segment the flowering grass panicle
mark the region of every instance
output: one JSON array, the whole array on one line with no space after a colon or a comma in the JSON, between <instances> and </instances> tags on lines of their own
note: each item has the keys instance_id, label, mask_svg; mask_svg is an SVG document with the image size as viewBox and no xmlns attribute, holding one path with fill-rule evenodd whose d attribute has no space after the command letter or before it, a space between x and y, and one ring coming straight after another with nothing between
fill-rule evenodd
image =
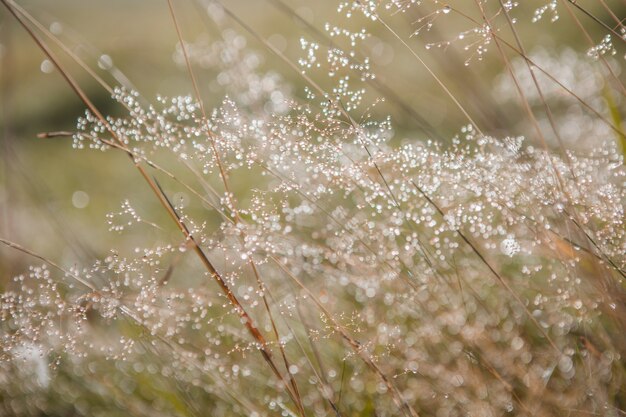
<instances>
[{"instance_id":1,"label":"flowering grass panicle","mask_svg":"<svg viewBox=\"0 0 626 417\"><path fill-rule=\"evenodd\" d=\"M569 49L525 51L518 29L520 20L558 19L558 10L576 11L576 2L538 2L537 10L512 2L479 0L457 5L437 1L347 2L339 6L341 27L331 23L301 40L302 58L292 60L224 5L209 1L208 15L219 30L218 38L184 42L172 1L169 9L180 38L173 60L189 73L195 94L153 100L123 86L113 89L112 97L122 111L106 117L84 96L87 109L72 132L74 152L98 151L127 154L129 170L136 168L154 198L142 202L134 190L105 221L117 238L139 243L134 248L114 247L108 255L80 265L64 265L0 237L2 243L38 259L36 264L4 286L1 296L0 369L2 414L11 415L201 415L366 416L623 415L626 404L624 357L626 353L626 227L624 211L626 176L623 159L621 62L601 48L594 49L595 60ZM425 45L462 43L461 71L493 53L502 61L502 72L491 80L501 109L517 108L508 132L482 122L473 93L458 92L433 70L415 40L446 23L452 17L466 19L454 42L428 40ZM414 111L406 97L392 92L378 73L375 60L362 56L373 24L415 65L422 67L459 122L456 134L442 141L427 119L413 118L419 129L396 123L397 113ZM418 30L401 32L396 17L416 13ZM262 50L277 56L279 70L267 70ZM223 97L212 108L202 96L204 87ZM216 75L207 85L197 82L198 68ZM4 7L25 18L9 0ZM295 69L299 82L288 81Z\"/></svg>"}]
</instances>

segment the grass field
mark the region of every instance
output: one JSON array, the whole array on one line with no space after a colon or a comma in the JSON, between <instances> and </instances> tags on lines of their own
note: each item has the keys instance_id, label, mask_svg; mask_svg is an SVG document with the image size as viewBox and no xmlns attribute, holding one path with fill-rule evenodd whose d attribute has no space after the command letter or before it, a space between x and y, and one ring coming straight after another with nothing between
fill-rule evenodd
<instances>
[{"instance_id":1,"label":"grass field","mask_svg":"<svg viewBox=\"0 0 626 417\"><path fill-rule=\"evenodd\" d=\"M0 20L2 167L0 174L0 415L48 416L203 415L364 416L625 415L626 405L625 369L626 273L624 78L626 4L623 0L510 2L501 0L352 2L258 1L2 1Z\"/></svg>"}]
</instances>

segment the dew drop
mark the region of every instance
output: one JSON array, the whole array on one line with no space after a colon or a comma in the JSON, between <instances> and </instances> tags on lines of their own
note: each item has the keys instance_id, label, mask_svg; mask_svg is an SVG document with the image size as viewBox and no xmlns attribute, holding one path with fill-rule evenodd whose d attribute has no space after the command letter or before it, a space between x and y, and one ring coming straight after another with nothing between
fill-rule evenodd
<instances>
[{"instance_id":1,"label":"dew drop","mask_svg":"<svg viewBox=\"0 0 626 417\"><path fill-rule=\"evenodd\" d=\"M72 203L75 208L77 208L82 209L87 207L89 203L90 199L89 195L85 192L80 190L78 190L73 193L72 198Z\"/></svg>"},{"instance_id":2,"label":"dew drop","mask_svg":"<svg viewBox=\"0 0 626 417\"><path fill-rule=\"evenodd\" d=\"M502 241L500 245L500 248L501 252L507 256L512 257L516 254L521 250L521 248L519 244L515 238L511 237L508 237Z\"/></svg>"},{"instance_id":3,"label":"dew drop","mask_svg":"<svg viewBox=\"0 0 626 417\"><path fill-rule=\"evenodd\" d=\"M109 70L113 67L113 63L112 58L108 55L104 54L99 57L98 61L98 65L101 69L105 70Z\"/></svg>"},{"instance_id":4,"label":"dew drop","mask_svg":"<svg viewBox=\"0 0 626 417\"><path fill-rule=\"evenodd\" d=\"M43 60L40 66L40 69L43 73L48 74L54 71L54 65L50 60L46 59L44 60Z\"/></svg>"},{"instance_id":5,"label":"dew drop","mask_svg":"<svg viewBox=\"0 0 626 417\"><path fill-rule=\"evenodd\" d=\"M558 366L559 370L564 373L567 373L571 371L573 367L573 363L571 358L568 356L563 355L559 361Z\"/></svg>"}]
</instances>

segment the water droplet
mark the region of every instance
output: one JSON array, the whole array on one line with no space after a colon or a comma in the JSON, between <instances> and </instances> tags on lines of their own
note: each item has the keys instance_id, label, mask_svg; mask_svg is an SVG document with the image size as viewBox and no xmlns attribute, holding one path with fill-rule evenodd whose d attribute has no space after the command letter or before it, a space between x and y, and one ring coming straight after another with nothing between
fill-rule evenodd
<instances>
[{"instance_id":1,"label":"water droplet","mask_svg":"<svg viewBox=\"0 0 626 417\"><path fill-rule=\"evenodd\" d=\"M63 29L63 27L61 23L59 22L54 22L50 24L50 32L55 35L58 35L62 33Z\"/></svg>"},{"instance_id":2,"label":"water droplet","mask_svg":"<svg viewBox=\"0 0 626 417\"><path fill-rule=\"evenodd\" d=\"M85 208L88 206L90 199L89 195L85 192L80 190L78 190L73 193L72 198L72 203L74 207L81 209Z\"/></svg>"},{"instance_id":3,"label":"water droplet","mask_svg":"<svg viewBox=\"0 0 626 417\"><path fill-rule=\"evenodd\" d=\"M510 257L512 257L520 251L521 249L520 245L514 237L508 237L502 241L500 245L500 249L502 253Z\"/></svg>"},{"instance_id":4,"label":"water droplet","mask_svg":"<svg viewBox=\"0 0 626 417\"><path fill-rule=\"evenodd\" d=\"M105 70L109 70L113 67L113 63L112 58L108 55L104 54L103 53L98 60L98 65L101 69Z\"/></svg>"},{"instance_id":5,"label":"water droplet","mask_svg":"<svg viewBox=\"0 0 626 417\"><path fill-rule=\"evenodd\" d=\"M572 359L568 356L563 355L559 361L558 366L559 370L564 373L567 373L571 371L573 367L573 363Z\"/></svg>"},{"instance_id":6,"label":"water droplet","mask_svg":"<svg viewBox=\"0 0 626 417\"><path fill-rule=\"evenodd\" d=\"M41 71L46 74L52 73L54 69L54 65L50 60L46 59L44 60L43 60L40 66Z\"/></svg>"}]
</instances>

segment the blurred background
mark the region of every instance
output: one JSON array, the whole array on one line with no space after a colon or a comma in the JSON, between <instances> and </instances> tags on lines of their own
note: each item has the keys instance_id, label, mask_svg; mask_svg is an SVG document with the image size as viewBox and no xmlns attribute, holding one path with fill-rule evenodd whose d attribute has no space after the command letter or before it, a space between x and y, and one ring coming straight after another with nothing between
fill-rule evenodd
<instances>
[{"instance_id":1,"label":"blurred background","mask_svg":"<svg viewBox=\"0 0 626 417\"><path fill-rule=\"evenodd\" d=\"M134 248L136 236L121 236L109 232L105 214L118 210L122 201L130 196L151 208L148 190L138 184L137 174L123 155L86 150L73 151L71 137L37 138L40 132L72 132L85 108L55 68L6 8L0 8L0 237L16 242L45 256L70 265L105 256L111 247ZM159 94L169 96L192 94L192 87L186 68L175 59L178 40L166 1L142 0L77 1L71 0L40 1L18 1L20 6L110 84L131 86L151 101ZM427 1L422 8L412 8L405 13L392 13L387 17L400 37L412 46L455 95L459 95L485 133L501 136L526 135L531 130L511 85L506 85L504 65L493 44L480 61L472 41L458 41L460 27L470 30L475 26L457 14L429 16ZM360 18L346 24L367 27L371 34L360 47L363 56L370 56L379 94L388 100L373 111L378 115L391 115L398 141L432 139L446 143L467 121L405 47L378 23ZM338 23L337 2L293 0L229 0L224 3L239 19L294 63L303 55L299 38L328 42L323 25ZM550 9L541 21L532 23L533 10L550 2L529 0L516 9L518 30L524 35L526 50L557 62L576 76L577 57L584 56L591 46L567 12L561 10L559 20L551 22ZM274 72L292 84L295 96L304 97L302 77L232 18L222 15L218 26L209 16L210 1L174 1L186 41L213 40L223 36L239 36L258 57L262 69ZM619 0L601 2L589 0L577 2L593 17L575 10L595 42L600 42L607 30L594 19L614 27L616 19L626 18L626 2ZM50 45L66 68L103 113L116 115L120 110L107 92L56 45ZM196 68L202 95L208 106L221 102L227 87L216 82L219 73L210 68ZM0 247L0 284L32 263L32 259L5 247ZM614 59L624 60L624 51L620 42ZM449 2L461 11L468 2L464 0ZM411 34L430 23L434 25L417 36ZM438 25L440 19L450 19L449 23ZM162 215L155 209L155 222ZM616 107L624 107L615 96ZM510 32L501 35L512 41ZM597 106L605 112L606 102ZM608 3L613 15L601 3ZM431 11L442 8L440 1ZM325 87L323 78L316 81Z\"/></svg>"}]
</instances>

